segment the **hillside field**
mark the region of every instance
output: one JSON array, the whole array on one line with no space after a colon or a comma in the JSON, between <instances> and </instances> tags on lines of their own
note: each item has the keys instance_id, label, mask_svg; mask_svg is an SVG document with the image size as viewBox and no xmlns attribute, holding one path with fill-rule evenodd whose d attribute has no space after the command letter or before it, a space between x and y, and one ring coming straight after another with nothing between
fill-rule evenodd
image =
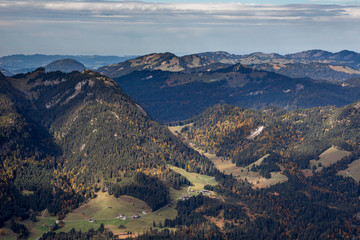
<instances>
[{"instance_id":1,"label":"hillside field","mask_svg":"<svg viewBox=\"0 0 360 240\"><path fill-rule=\"evenodd\" d=\"M315 172L319 172L325 167L327 167L339 161L344 157L349 155L350 153L349 151L345 151L338 148L338 147L333 146L328 149L319 155L320 160L310 160L310 167L311 168L302 170L304 176L308 177L313 175L312 170L315 165L316 168Z\"/></svg>"},{"instance_id":2,"label":"hillside field","mask_svg":"<svg viewBox=\"0 0 360 240\"><path fill-rule=\"evenodd\" d=\"M353 161L349 166L348 168L342 171L340 171L336 174L346 177L352 177L355 181L359 181L360 179L360 159Z\"/></svg>"},{"instance_id":3,"label":"hillside field","mask_svg":"<svg viewBox=\"0 0 360 240\"><path fill-rule=\"evenodd\" d=\"M213 177L194 173L187 172L183 169L168 165L173 170L181 174L191 182L192 186L188 187L183 187L178 190L171 188L170 191L171 202L166 206L152 213L151 208L143 201L133 197L124 195L117 198L105 192L99 191L96 198L89 200L78 208L71 211L63 220L64 226L55 232L68 232L74 227L77 231L86 231L91 228L96 229L102 224L114 233L122 238L129 236L127 232L140 233L153 227L153 222L159 223L163 223L166 218L171 219L177 217L176 203L182 196L187 195L191 196L198 195L198 191L202 190L206 184L216 185L217 181ZM55 224L57 218L49 215L45 209L41 216L37 216L37 222L33 222L29 220L19 222L25 225L29 230L30 234L29 239L37 239L43 234L48 231L51 224ZM0 230L3 234L0 238L8 240L16 239L16 234L10 230L10 222L6 222L8 223ZM127 216L127 220L123 220L117 217L121 214ZM135 219L131 218L137 213L141 218ZM90 218L95 219L95 222L89 222ZM208 195L215 195L211 191Z\"/></svg>"}]
</instances>

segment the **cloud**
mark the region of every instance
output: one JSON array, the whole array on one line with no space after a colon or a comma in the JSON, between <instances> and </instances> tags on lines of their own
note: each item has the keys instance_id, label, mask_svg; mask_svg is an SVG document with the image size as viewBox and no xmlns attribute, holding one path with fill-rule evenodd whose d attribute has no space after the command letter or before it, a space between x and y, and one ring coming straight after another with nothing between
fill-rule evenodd
<instances>
[{"instance_id":1,"label":"cloud","mask_svg":"<svg viewBox=\"0 0 360 240\"><path fill-rule=\"evenodd\" d=\"M30 19L37 19L66 18L70 20L79 19L86 21L92 18L92 21L97 20L113 18L114 21L131 20L137 20L141 18L148 21L157 22L161 22L165 18L169 21L188 18L195 19L200 23L216 20L224 21L269 20L327 20L332 21L337 19L350 18L359 18L360 7L355 5L351 6L327 5L317 5L313 4L303 5L263 5L232 3L205 4L197 3L157 3L135 2L120 2L100 1L94 2L86 1L2 1L0 3L2 20L23 18Z\"/></svg>"},{"instance_id":2,"label":"cloud","mask_svg":"<svg viewBox=\"0 0 360 240\"><path fill-rule=\"evenodd\" d=\"M37 1L33 0L13 1L0 0L0 55L12 52L27 51L38 52L64 49L70 53L77 50L82 53L111 54L115 51L127 54L139 54L143 52L165 51L180 52L198 52L202 50L227 50L231 52L268 51L275 51L282 52L292 49L333 47L331 49L358 48L359 36L360 5L322 4L259 4L229 3L162 3L119 1Z\"/></svg>"}]
</instances>

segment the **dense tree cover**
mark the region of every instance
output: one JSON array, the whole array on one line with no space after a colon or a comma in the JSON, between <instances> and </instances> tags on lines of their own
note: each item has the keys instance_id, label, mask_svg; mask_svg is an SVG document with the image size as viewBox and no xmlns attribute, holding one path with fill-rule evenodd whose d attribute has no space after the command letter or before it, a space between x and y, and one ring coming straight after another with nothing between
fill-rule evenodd
<instances>
[{"instance_id":1,"label":"dense tree cover","mask_svg":"<svg viewBox=\"0 0 360 240\"><path fill-rule=\"evenodd\" d=\"M206 197L202 195L198 195L189 199L185 201L178 201L176 209L178 210L178 215L174 220L166 219L164 223L164 227L178 227L185 226L198 225L208 222L204 216L209 216L216 217L223 211L222 217L226 220L232 221L236 219L237 222L241 220L247 219L246 211L244 209L241 205L223 202L218 199L213 199Z\"/></svg>"},{"instance_id":2,"label":"dense tree cover","mask_svg":"<svg viewBox=\"0 0 360 240\"><path fill-rule=\"evenodd\" d=\"M31 208L35 211L41 210L52 203L52 198L50 186L50 182L52 178L52 168L54 158L50 154L54 154L58 152L56 145L51 143L51 139L49 134L44 133L43 128L26 119L20 112L19 107L27 106L24 101L20 93L13 89L6 91L9 87L8 82L0 81L0 88L3 93L0 93L0 226L8 219L14 215L22 219L28 218L27 210ZM21 194L21 190L27 190L34 191L33 194L25 196ZM11 99L16 97L18 103L17 107Z\"/></svg>"},{"instance_id":3,"label":"dense tree cover","mask_svg":"<svg viewBox=\"0 0 360 240\"><path fill-rule=\"evenodd\" d=\"M162 180L166 185L166 183L168 184L175 189L180 189L182 186L191 185L191 183L187 178L180 174L170 169L165 169L165 171L164 171L158 176L160 180Z\"/></svg>"},{"instance_id":4,"label":"dense tree cover","mask_svg":"<svg viewBox=\"0 0 360 240\"><path fill-rule=\"evenodd\" d=\"M97 230L91 229L85 232L77 231L74 228L69 231L71 232L65 233L63 232L57 233L50 231L42 235L43 236L39 239L42 240L74 240L81 239L106 240L110 240L119 239L110 231L105 229L103 224L101 224L101 225Z\"/></svg>"},{"instance_id":5,"label":"dense tree cover","mask_svg":"<svg viewBox=\"0 0 360 240\"><path fill-rule=\"evenodd\" d=\"M321 153L332 145L340 147L347 150L355 150L360 142L360 137L357 133L359 129L357 120L358 114L356 103L339 109L333 107L306 109L291 111L285 111L274 108L270 108L263 110L248 110L226 105L211 108L195 119L191 126L183 128L182 133L199 147L207 151L215 152L217 155L229 157L239 166L245 166L253 162L268 153L274 153L280 157L282 164L285 161L291 161L299 167L304 168L308 167L309 160L318 158L319 154ZM251 137L252 133L263 125L264 128L258 136Z\"/></svg>"},{"instance_id":6,"label":"dense tree cover","mask_svg":"<svg viewBox=\"0 0 360 240\"><path fill-rule=\"evenodd\" d=\"M10 227L12 231L18 234L18 239L27 239L29 235L29 232L27 228L22 224L17 223L13 220L11 221L11 225Z\"/></svg>"},{"instance_id":7,"label":"dense tree cover","mask_svg":"<svg viewBox=\"0 0 360 240\"><path fill-rule=\"evenodd\" d=\"M260 165L252 165L251 171L258 172L264 177L267 178L271 178L271 172L275 172L280 171L280 167L275 163L280 162L281 162L280 156L274 156L277 154L270 154L270 156L266 157L261 163Z\"/></svg>"},{"instance_id":8,"label":"dense tree cover","mask_svg":"<svg viewBox=\"0 0 360 240\"><path fill-rule=\"evenodd\" d=\"M177 207L179 214L175 220L166 220L164 226L178 227L192 229L203 224L209 224L203 216L219 216L219 211L224 210L223 217L226 221L222 236L217 238L232 239L333 239L352 239L360 234L358 226L360 222L356 215L360 210L358 201L359 185L353 181L335 175L331 168L326 168L322 173L310 178L291 176L288 182L276 185L267 189L253 189L245 187L239 182L235 182L229 178L212 189L228 197L221 201L200 196L179 202Z\"/></svg>"},{"instance_id":9,"label":"dense tree cover","mask_svg":"<svg viewBox=\"0 0 360 240\"><path fill-rule=\"evenodd\" d=\"M356 215L360 210L358 199L360 188L358 183L350 178L346 178L337 175L338 170L343 170L353 161L359 158L359 149L358 102L339 109L331 107L291 111L285 111L273 108L261 111L251 110L246 110L230 106L218 106L209 110L194 120L193 123L183 129L182 134L189 141L195 142L198 147L233 158L238 165L245 165L254 161L267 153L271 154L259 165L252 168L266 176L269 172L278 170L277 162L286 167L284 173L288 176L289 180L266 189L251 189L239 181L235 181L230 177L219 181L221 185L209 188L225 196L237 199L246 205L257 219L246 224L246 229L238 226L229 227L226 232L228 239L256 239L269 237L271 239L313 239L336 238L349 239L359 235L358 227L360 223ZM332 145L338 146L354 153L319 172L314 172L313 177L305 177L300 169L308 167L309 160L318 158L319 154ZM248 138L254 130L260 126L265 126L264 130L254 138ZM263 229L261 234L258 229Z\"/></svg>"},{"instance_id":10,"label":"dense tree cover","mask_svg":"<svg viewBox=\"0 0 360 240\"><path fill-rule=\"evenodd\" d=\"M31 81L37 81L41 80L44 85L37 85L33 90L39 96L33 101L37 107L37 116L32 117L40 119L43 125L48 127L51 133L55 138L56 143L62 147L64 161L58 163L65 169L74 169L82 173L77 176L78 180L93 183L103 179L117 177L121 171L130 171L141 168L151 168L170 163L185 168L190 171L203 172L216 171L211 169L212 165L206 158L200 155L171 134L169 130L150 119L141 107L125 94L115 82L97 73L89 71L81 73L76 72L68 74L58 72L46 73L41 73Z\"/></svg>"},{"instance_id":11,"label":"dense tree cover","mask_svg":"<svg viewBox=\"0 0 360 240\"><path fill-rule=\"evenodd\" d=\"M167 188L158 178L154 177L148 176L141 172L139 172L133 177L134 181L133 183L125 185L113 184L109 183L107 186L109 194L113 194L116 198L122 195L127 195L135 197L140 199L144 201L154 210L156 210L167 205L170 201L169 191Z\"/></svg>"},{"instance_id":12,"label":"dense tree cover","mask_svg":"<svg viewBox=\"0 0 360 240\"><path fill-rule=\"evenodd\" d=\"M226 83L223 81L209 83L203 82L193 81L191 76L185 73L174 73L159 71L160 70L154 71L144 70L146 71L134 72L125 76L115 79L124 90L131 96L135 98L137 102L142 105L152 118L160 122L167 122L192 118L199 114L207 108L215 104L219 103L219 99L227 99L229 94L226 88ZM167 80L173 75L189 83L186 84L182 84L172 87L167 86Z\"/></svg>"}]
</instances>

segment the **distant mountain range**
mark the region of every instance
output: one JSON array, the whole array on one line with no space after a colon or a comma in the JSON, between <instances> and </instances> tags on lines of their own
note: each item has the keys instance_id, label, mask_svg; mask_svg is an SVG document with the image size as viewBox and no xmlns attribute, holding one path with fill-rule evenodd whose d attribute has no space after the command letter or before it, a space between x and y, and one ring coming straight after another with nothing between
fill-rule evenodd
<instances>
[{"instance_id":1,"label":"distant mountain range","mask_svg":"<svg viewBox=\"0 0 360 240\"><path fill-rule=\"evenodd\" d=\"M239 63L251 66L256 69L272 71L292 77L309 77L314 79L338 81L359 76L360 64L360 54L355 52L346 50L335 53L321 50L310 50L302 52L291 54L282 55L275 53L268 54L259 52L250 54L241 55L231 54L223 51L213 52L207 52L179 57L171 53L159 54L150 54L136 58L136 56L126 56L122 57L112 56L83 56L61 55L13 55L0 58L0 71L9 76L19 73L25 73L34 70L39 67L44 67L54 61L66 59L73 59L81 63L88 69L96 69L100 72L114 78L127 74L131 71L145 70L180 71L196 70L201 71L218 69L228 65ZM131 59L131 61L125 61Z\"/></svg>"},{"instance_id":2,"label":"distant mountain range","mask_svg":"<svg viewBox=\"0 0 360 240\"><path fill-rule=\"evenodd\" d=\"M7 76L11 76L13 74L11 73L7 70L3 68L0 67L0 72L5 75Z\"/></svg>"},{"instance_id":3,"label":"distant mountain range","mask_svg":"<svg viewBox=\"0 0 360 240\"><path fill-rule=\"evenodd\" d=\"M145 56L150 61L142 62L141 69L136 65L132 68L129 62L124 62L119 71L112 72L112 76L127 93L138 101L155 120L165 122L182 120L196 116L207 108L217 104L229 104L249 108L261 108L266 106L273 105L289 109L306 108L318 106L333 105L341 106L359 99L360 89L356 87L343 86L325 81L316 81L309 78L292 78L271 72L258 70L239 64L226 67L211 69L214 63L210 62L198 72L195 67L190 71L169 71L155 70L158 63L170 63L162 59L168 59L169 54L155 54ZM171 54L171 59L181 59ZM180 65L171 65L177 70ZM123 66L127 64L127 69Z\"/></svg>"},{"instance_id":4,"label":"distant mountain range","mask_svg":"<svg viewBox=\"0 0 360 240\"><path fill-rule=\"evenodd\" d=\"M319 63L328 63L334 65L346 65L358 70L360 69L360 54L352 51L345 50L338 52L334 53L326 51L320 50L310 50L292 54L281 55L274 53L268 54L259 52L250 54L242 55L229 54L229 53L221 51L215 52L210 52L200 53L197 55L206 57L217 62L232 64L241 63L247 65L269 63L277 63L281 64L294 63L304 63L304 64L316 62Z\"/></svg>"},{"instance_id":5,"label":"distant mountain range","mask_svg":"<svg viewBox=\"0 0 360 240\"><path fill-rule=\"evenodd\" d=\"M97 70L101 73L113 78L120 77L130 73L134 71L149 70L157 70L173 72L180 72L198 69L200 72L205 66L206 70L211 70L218 69L227 65L222 64L208 58L197 55L190 55L179 57L171 53L156 53L150 54L116 64L111 65L102 67Z\"/></svg>"},{"instance_id":6,"label":"distant mountain range","mask_svg":"<svg viewBox=\"0 0 360 240\"><path fill-rule=\"evenodd\" d=\"M307 63L308 64L300 63L289 63L285 64L273 63L269 63L255 64L250 66L255 69L275 72L284 75L295 78L308 77L317 80L326 80L336 82L360 76L360 70L356 70L348 66L341 66L317 62Z\"/></svg>"},{"instance_id":7,"label":"distant mountain range","mask_svg":"<svg viewBox=\"0 0 360 240\"><path fill-rule=\"evenodd\" d=\"M282 55L274 53L270 54L267 54L259 52L245 55L236 55L221 51L217 52L211 52L199 53L198 55L211 59L220 63L233 64L239 63L251 66L255 69L270 71L296 78L303 77L308 77L317 80L327 80L335 82L356 77L360 75L360 54L355 52L345 50L337 53L333 53L321 50L311 50L293 54Z\"/></svg>"},{"instance_id":8,"label":"distant mountain range","mask_svg":"<svg viewBox=\"0 0 360 240\"><path fill-rule=\"evenodd\" d=\"M9 74L4 73L5 75L30 72L34 70L39 67L43 67L49 64L54 61L58 60L67 59L73 59L83 64L86 68L91 69L96 69L102 66L108 65L121 62L136 57L134 56L125 56L121 57L115 56L104 56L90 55L86 56L78 55L44 55L40 54L30 55L25 55L20 54L16 55L5 56L0 58L0 67L7 70Z\"/></svg>"}]
</instances>

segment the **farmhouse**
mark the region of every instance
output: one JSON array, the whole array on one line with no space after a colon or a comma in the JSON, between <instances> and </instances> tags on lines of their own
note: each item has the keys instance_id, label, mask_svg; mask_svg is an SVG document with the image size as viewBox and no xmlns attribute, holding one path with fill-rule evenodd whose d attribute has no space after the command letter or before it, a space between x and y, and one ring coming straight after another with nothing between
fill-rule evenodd
<instances>
[{"instance_id":1,"label":"farmhouse","mask_svg":"<svg viewBox=\"0 0 360 240\"><path fill-rule=\"evenodd\" d=\"M203 189L198 192L202 194L209 193L211 193L209 192L211 191Z\"/></svg>"},{"instance_id":2,"label":"farmhouse","mask_svg":"<svg viewBox=\"0 0 360 240\"><path fill-rule=\"evenodd\" d=\"M91 218L87 221L92 222L96 222L96 220Z\"/></svg>"},{"instance_id":3,"label":"farmhouse","mask_svg":"<svg viewBox=\"0 0 360 240\"><path fill-rule=\"evenodd\" d=\"M182 200L187 200L191 197L188 195L184 195L179 198Z\"/></svg>"}]
</instances>

